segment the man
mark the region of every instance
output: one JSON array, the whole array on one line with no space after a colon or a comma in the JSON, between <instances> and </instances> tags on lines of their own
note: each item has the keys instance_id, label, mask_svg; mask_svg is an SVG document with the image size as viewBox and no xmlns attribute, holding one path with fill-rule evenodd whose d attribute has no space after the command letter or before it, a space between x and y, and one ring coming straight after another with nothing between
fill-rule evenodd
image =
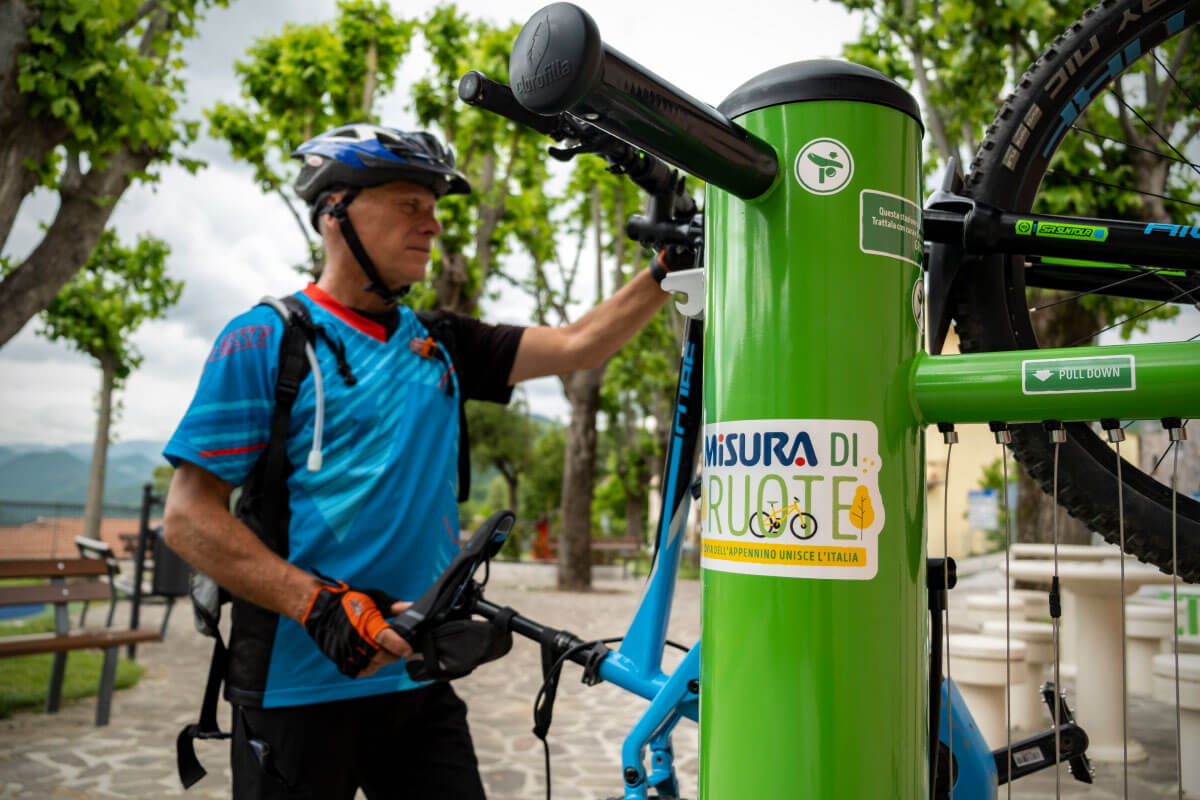
<instances>
[{"instance_id":1,"label":"man","mask_svg":"<svg viewBox=\"0 0 1200 800\"><path fill-rule=\"evenodd\" d=\"M562 328L493 326L454 314L441 317L456 345L453 365L412 310L394 303L409 286L425 278L433 241L441 230L433 212L438 197L470 190L449 153L432 135L358 124L322 134L296 150L303 167L296 187L326 245L326 269L300 295L318 331L314 348L321 379L313 371L301 384L287 423L287 512L274 523L228 511L232 491L242 485L246 507L258 504L275 400L283 322L276 310L259 305L228 324L207 362L192 404L164 453L177 468L165 507L165 531L169 546L235 596L226 695L235 705L232 756L235 798L351 798L360 785L369 797L482 798L483 792L462 703L446 683L417 685L399 663L412 649L385 622L430 585L458 549L459 397L506 403L517 381L599 365L632 337L665 302L661 268L638 276L579 320Z\"/></svg>"}]
</instances>

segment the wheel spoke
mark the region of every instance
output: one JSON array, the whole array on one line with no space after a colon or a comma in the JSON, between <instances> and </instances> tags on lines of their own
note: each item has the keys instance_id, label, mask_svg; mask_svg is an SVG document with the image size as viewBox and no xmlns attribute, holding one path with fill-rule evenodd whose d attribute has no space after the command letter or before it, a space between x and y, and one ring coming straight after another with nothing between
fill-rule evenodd
<instances>
[{"instance_id":1,"label":"wheel spoke","mask_svg":"<svg viewBox=\"0 0 1200 800\"><path fill-rule=\"evenodd\" d=\"M1072 181L1078 181L1145 196L1158 198L1168 202L1200 209L1200 203L1189 201L1163 194L1124 186L1085 176L1062 173L1054 169L1048 169L1046 174L1060 175Z\"/></svg>"},{"instance_id":2,"label":"wheel spoke","mask_svg":"<svg viewBox=\"0 0 1200 800\"><path fill-rule=\"evenodd\" d=\"M1181 95L1188 100L1194 110L1200 111L1200 105L1183 87L1171 69L1158 57L1157 48L1155 48L1153 54L1154 59L1169 77ZM1184 36L1190 39L1191 31L1189 30ZM1180 48L1183 49L1183 44Z\"/></svg>"},{"instance_id":3,"label":"wheel spoke","mask_svg":"<svg viewBox=\"0 0 1200 800\"><path fill-rule=\"evenodd\" d=\"M1158 138L1177 155L1179 159L1190 165L1197 176L1200 176L1200 166L1187 160L1181 152L1164 136L1133 107L1128 103L1115 88L1110 87L1110 91L1125 108L1131 113L1139 119L1146 128Z\"/></svg>"},{"instance_id":4,"label":"wheel spoke","mask_svg":"<svg viewBox=\"0 0 1200 800\"><path fill-rule=\"evenodd\" d=\"M1166 268L1158 268L1150 269L1137 265L1130 265L1131 269L1140 270L1135 274L1084 292L1079 292L1042 305L1029 308L1030 313L1036 312L1078 299L1085 296L1102 293L1106 290L1137 280L1150 275L1158 275Z\"/></svg>"},{"instance_id":5,"label":"wheel spoke","mask_svg":"<svg viewBox=\"0 0 1200 800\"><path fill-rule=\"evenodd\" d=\"M1119 138L1103 134L1099 132L1073 124L1071 128L1099 139L1105 140L1132 149L1154 155L1163 160L1167 160L1195 168L1197 164L1189 160L1168 155L1152 148L1128 142ZM1127 187L1122 187L1136 193L1138 190Z\"/></svg>"},{"instance_id":6,"label":"wheel spoke","mask_svg":"<svg viewBox=\"0 0 1200 800\"><path fill-rule=\"evenodd\" d=\"M1188 296L1200 291L1200 286L1177 294L1170 299L1151 306L1137 313L1115 323L1109 325L1093 333L1070 342L1067 346L1072 347L1091 341L1095 336L1118 327L1148 314L1155 310L1171 303L1176 302L1183 297Z\"/></svg>"}]
</instances>

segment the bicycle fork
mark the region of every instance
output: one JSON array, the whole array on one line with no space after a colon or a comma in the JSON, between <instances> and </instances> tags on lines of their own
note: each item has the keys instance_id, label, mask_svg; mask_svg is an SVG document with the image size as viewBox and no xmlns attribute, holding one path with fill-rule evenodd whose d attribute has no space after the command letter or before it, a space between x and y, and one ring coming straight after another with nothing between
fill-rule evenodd
<instances>
[{"instance_id":1,"label":"bicycle fork","mask_svg":"<svg viewBox=\"0 0 1200 800\"><path fill-rule=\"evenodd\" d=\"M679 797L679 787L675 772L671 734L677 723L686 716L694 716L695 705L698 701L699 681L700 646L693 646L651 703L625 740L622 749L622 764L625 783L623 800L649 800L648 790L653 786L661 800ZM644 767L643 757L648 746L651 754L649 771ZM694 713L687 714L689 704Z\"/></svg>"}]
</instances>

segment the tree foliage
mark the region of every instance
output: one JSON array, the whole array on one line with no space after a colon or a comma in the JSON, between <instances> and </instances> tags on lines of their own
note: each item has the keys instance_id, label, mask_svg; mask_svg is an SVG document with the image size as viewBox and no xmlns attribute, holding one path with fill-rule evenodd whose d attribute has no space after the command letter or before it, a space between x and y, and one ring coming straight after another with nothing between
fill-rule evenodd
<instances>
[{"instance_id":1,"label":"tree foliage","mask_svg":"<svg viewBox=\"0 0 1200 800\"><path fill-rule=\"evenodd\" d=\"M655 520L645 520L651 477L662 472L664 454L674 411L673 395L678 377L679 345L672 320L678 313L669 306L658 313L610 362L601 391L601 409L608 420L603 433L609 444L606 469L621 491L624 508L620 516L625 522L624 535L643 541L647 523L653 525Z\"/></svg>"},{"instance_id":2,"label":"tree foliage","mask_svg":"<svg viewBox=\"0 0 1200 800\"><path fill-rule=\"evenodd\" d=\"M101 371L100 394L85 516L85 536L98 536L105 479L105 469L113 410L112 396L141 362L142 356L129 337L146 321L163 317L167 309L178 301L184 284L167 277L166 260L169 250L165 242L145 235L132 247L122 247L113 231L105 231L84 267L60 292L40 316L43 326L38 333L53 341L61 341L96 360Z\"/></svg>"},{"instance_id":3,"label":"tree foliage","mask_svg":"<svg viewBox=\"0 0 1200 800\"><path fill-rule=\"evenodd\" d=\"M198 130L195 123L178 118L178 98L183 90L178 53L183 41L195 34L197 20L206 9L227 4L223 0L0 0L0 248L7 240L23 200L39 185L59 193L60 203L56 216L33 251L9 270L0 286L0 299L6 310L0 329L0 345L7 341L31 318L48 305L60 288L80 269L99 240L118 198L133 181L152 179L161 166L175 161L192 170L200 164L181 155Z\"/></svg>"},{"instance_id":4,"label":"tree foliage","mask_svg":"<svg viewBox=\"0 0 1200 800\"><path fill-rule=\"evenodd\" d=\"M494 80L508 82L508 57L520 25L497 27L470 17L451 4L436 8L420 27L433 64L432 71L412 87L413 107L421 124L439 129L458 155L457 165L471 183L472 194L448 196L439 202L439 221L444 227L433 252L431 288L415 287L413 304L475 314L490 277L497 274L515 284L520 279L506 271L507 257L520 250L545 261L554 245L552 213L554 204L543 188L549 179L547 147L549 141L539 133L463 103L457 95L458 80L469 70L478 70Z\"/></svg>"},{"instance_id":5,"label":"tree foliage","mask_svg":"<svg viewBox=\"0 0 1200 800\"><path fill-rule=\"evenodd\" d=\"M169 248L165 242L154 237L142 236L132 248L122 246L113 231L105 231L83 270L63 288L41 316L43 327L38 333L51 341L62 340L73 348L98 360L113 359L117 388L142 361L142 355L129 338L144 321L163 317L167 309L178 301L184 284L167 276L166 263Z\"/></svg>"},{"instance_id":6,"label":"tree foliage","mask_svg":"<svg viewBox=\"0 0 1200 800\"><path fill-rule=\"evenodd\" d=\"M531 466L533 458L533 444L538 432L536 424L529 416L527 404L519 397L506 406L490 403L470 403L466 409L468 428L471 434L471 457L473 463L496 468L508 489L506 507L519 514L519 489L521 478Z\"/></svg>"},{"instance_id":7,"label":"tree foliage","mask_svg":"<svg viewBox=\"0 0 1200 800\"><path fill-rule=\"evenodd\" d=\"M278 195L291 211L310 250L314 270L318 269L322 254L303 213L290 191L285 191L300 171L290 154L311 137L343 124L377 120L375 109L378 99L393 89L398 68L409 51L416 22L394 17L386 5L372 0L339 0L336 17L332 22L303 25L286 24L279 34L260 37L248 50L245 58L234 65L242 87L242 99L235 103L219 102L206 112L213 135L229 144L233 157L252 166L256 183L263 192Z\"/></svg>"}]
</instances>

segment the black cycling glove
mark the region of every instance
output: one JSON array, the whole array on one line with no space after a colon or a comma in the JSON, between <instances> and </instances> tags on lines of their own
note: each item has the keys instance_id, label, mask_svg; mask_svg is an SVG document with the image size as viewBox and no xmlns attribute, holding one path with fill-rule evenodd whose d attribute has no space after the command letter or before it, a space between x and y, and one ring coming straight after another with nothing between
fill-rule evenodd
<instances>
[{"instance_id":1,"label":"black cycling glove","mask_svg":"<svg viewBox=\"0 0 1200 800\"><path fill-rule=\"evenodd\" d=\"M396 599L382 591L371 589L354 589L340 581L333 581L333 585L323 584L317 588L301 622L322 653L331 659L341 673L353 678L368 665L380 648L375 637L389 625L384 618L384 612L389 612Z\"/></svg>"}]
</instances>

